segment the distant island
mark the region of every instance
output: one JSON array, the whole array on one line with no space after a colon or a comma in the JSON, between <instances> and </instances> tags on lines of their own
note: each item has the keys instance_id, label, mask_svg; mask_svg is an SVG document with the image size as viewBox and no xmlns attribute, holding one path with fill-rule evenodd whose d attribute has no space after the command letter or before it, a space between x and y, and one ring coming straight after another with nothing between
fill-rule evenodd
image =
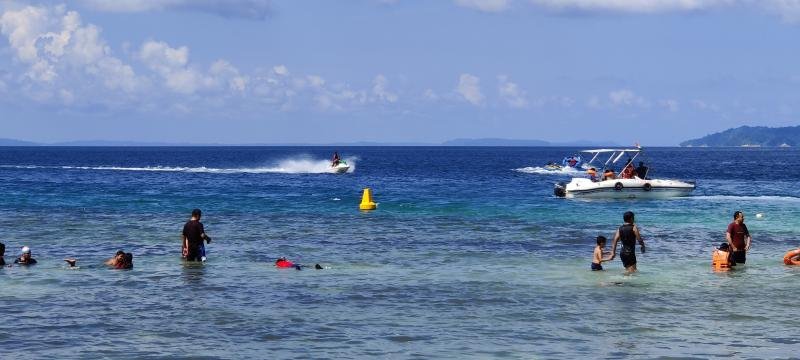
<instances>
[{"instance_id":1,"label":"distant island","mask_svg":"<svg viewBox=\"0 0 800 360\"><path fill-rule=\"evenodd\" d=\"M728 146L743 147L792 147L800 145L800 126L784 127L773 128L760 126L756 127L746 126L741 126L705 136L701 138L684 141L679 145L686 147L724 147Z\"/></svg>"},{"instance_id":2,"label":"distant island","mask_svg":"<svg viewBox=\"0 0 800 360\"><path fill-rule=\"evenodd\" d=\"M445 141L441 143L390 142L350 142L317 144L311 143L253 143L235 144L213 143L177 143L155 142L124 141L90 140L44 143L40 143L11 139L0 139L0 146L99 146L111 147L130 146L140 147L157 146L470 146L474 147L479 146L533 147L554 146L619 146L611 141L598 141L580 140L569 142L551 142L540 140L535 140L492 138L462 139L464 138Z\"/></svg>"}]
</instances>

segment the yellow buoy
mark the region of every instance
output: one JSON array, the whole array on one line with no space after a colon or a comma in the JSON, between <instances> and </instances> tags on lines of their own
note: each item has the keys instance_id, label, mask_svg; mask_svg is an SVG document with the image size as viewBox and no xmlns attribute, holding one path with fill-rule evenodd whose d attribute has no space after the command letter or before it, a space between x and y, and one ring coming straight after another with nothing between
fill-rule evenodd
<instances>
[{"instance_id":1,"label":"yellow buoy","mask_svg":"<svg viewBox=\"0 0 800 360\"><path fill-rule=\"evenodd\" d=\"M362 196L362 200L359 206L360 211L361 210L372 210L376 209L377 205L373 201L370 188L364 188Z\"/></svg>"}]
</instances>

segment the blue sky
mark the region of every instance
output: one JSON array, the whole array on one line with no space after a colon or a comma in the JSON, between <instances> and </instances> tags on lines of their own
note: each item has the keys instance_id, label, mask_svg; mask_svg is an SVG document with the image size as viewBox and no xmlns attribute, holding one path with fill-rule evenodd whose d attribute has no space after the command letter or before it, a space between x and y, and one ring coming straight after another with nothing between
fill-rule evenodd
<instances>
[{"instance_id":1,"label":"blue sky","mask_svg":"<svg viewBox=\"0 0 800 360\"><path fill-rule=\"evenodd\" d=\"M68 2L36 1L3 1L0 9L0 137L47 142L89 139L213 143L441 142L449 139L491 137L569 141L579 139L610 140L620 144L667 145L739 125L792 126L800 113L800 0L395 0L311 1L219 0L78 0Z\"/></svg>"}]
</instances>

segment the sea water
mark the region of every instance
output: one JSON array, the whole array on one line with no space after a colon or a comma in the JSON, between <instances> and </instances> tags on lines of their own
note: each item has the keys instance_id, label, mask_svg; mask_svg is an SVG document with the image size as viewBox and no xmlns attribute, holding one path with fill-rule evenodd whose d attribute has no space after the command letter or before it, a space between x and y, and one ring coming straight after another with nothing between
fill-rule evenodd
<instances>
[{"instance_id":1,"label":"sea water","mask_svg":"<svg viewBox=\"0 0 800 360\"><path fill-rule=\"evenodd\" d=\"M106 148L0 147L0 242L7 244L6 262L12 261L24 244L31 247L38 266L0 268L0 357L105 358L191 357L214 358L452 358L741 357L792 357L797 343L793 286L800 277L800 269L782 265L783 253L799 246L800 151L794 149L728 148L652 148L643 159L654 177L697 181L697 190L689 197L665 200L578 200L553 197L553 184L580 174L544 171L543 165L580 151L574 148L434 147L143 147ZM589 265L597 234L611 238L627 210L633 211L647 245L646 254L637 254L639 273L627 277L619 260L604 264L605 272L590 272ZM711 271L711 250L725 239L725 230L735 210L743 210L754 241L745 266L727 274ZM205 265L181 263L179 234L192 209L201 207L206 231L212 238ZM101 266L118 248L135 254L132 271L114 271ZM327 159L336 149L353 168L349 174L328 174ZM273 261L281 255L301 264L322 264L326 269L278 270ZM358 211L361 190L370 186L379 209L369 212ZM61 259L77 256L80 269L70 269Z\"/></svg>"}]
</instances>

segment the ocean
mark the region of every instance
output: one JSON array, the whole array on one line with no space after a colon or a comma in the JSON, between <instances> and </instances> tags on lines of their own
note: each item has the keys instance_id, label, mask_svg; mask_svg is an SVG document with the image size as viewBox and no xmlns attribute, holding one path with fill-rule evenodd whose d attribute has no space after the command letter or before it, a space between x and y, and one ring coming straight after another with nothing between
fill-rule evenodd
<instances>
[{"instance_id":1,"label":"ocean","mask_svg":"<svg viewBox=\"0 0 800 360\"><path fill-rule=\"evenodd\" d=\"M800 150L789 148L649 148L643 155L653 177L697 181L697 190L689 197L664 200L578 200L553 197L553 183L568 180L574 173L544 171L541 166L582 149L559 147L75 147L1 147L0 152L0 242L6 243L6 262L13 261L22 246L30 246L38 266L0 268L0 352L4 358L312 358L463 359L792 357L797 342L793 329L797 298L786 288L800 277L800 269L782 265L783 253L798 247ZM646 254L637 254L639 273L627 277L618 258L604 265L606 272L588 271L596 235L611 238L627 210L633 211L648 248ZM712 272L711 250L725 240L726 227L736 210L743 210L754 241L745 266L728 273ZM206 231L212 238L205 265L185 264L180 259L180 232L193 207L202 209ZM101 263L119 249L134 253L133 271L107 270ZM335 149L353 166L349 174L326 174L327 162ZM273 266L279 256L307 265L320 264L326 269L281 270ZM364 187L371 187L378 209L367 213L357 210ZM62 258L77 257L79 268L70 270Z\"/></svg>"}]
</instances>

